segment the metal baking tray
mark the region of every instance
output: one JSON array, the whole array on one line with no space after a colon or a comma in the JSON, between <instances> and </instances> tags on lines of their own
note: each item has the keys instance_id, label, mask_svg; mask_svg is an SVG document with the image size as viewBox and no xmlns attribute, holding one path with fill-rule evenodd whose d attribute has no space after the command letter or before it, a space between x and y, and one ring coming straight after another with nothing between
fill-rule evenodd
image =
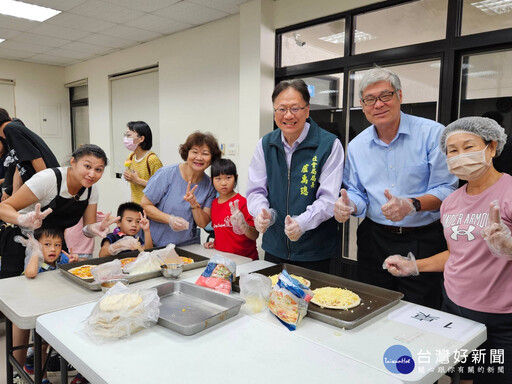
<instances>
[{"instance_id":1,"label":"metal baking tray","mask_svg":"<svg viewBox=\"0 0 512 384\"><path fill-rule=\"evenodd\" d=\"M61 273L72 281L82 286L91 290L101 290L101 284L90 279L82 279L69 272L70 269L83 265L98 265L118 259L123 259L129 257L137 257L140 251L132 251L130 252L124 252L120 254L99 258L95 258L68 264L58 265ZM209 260L209 258L178 248L175 249L178 255L194 259L194 263L186 264L182 265L184 271L206 266ZM162 276L162 270L151 272L132 275L126 274L126 277L129 283L133 283L157 277Z\"/></svg>"},{"instance_id":2,"label":"metal baking tray","mask_svg":"<svg viewBox=\"0 0 512 384\"><path fill-rule=\"evenodd\" d=\"M400 299L404 296L402 293L363 283L324 273L289 264L280 264L260 270L253 272L268 276L278 274L285 268L289 273L304 277L311 281L311 290L328 286L350 289L361 297L361 304L351 309L345 310L341 310L322 308L310 302L308 306L307 316L340 328L351 329L365 322L399 303ZM240 291L238 278L233 284L233 290Z\"/></svg>"},{"instance_id":3,"label":"metal baking tray","mask_svg":"<svg viewBox=\"0 0 512 384\"><path fill-rule=\"evenodd\" d=\"M237 315L241 307L245 302L244 300L184 281L171 281L154 287L157 289L161 304L158 324L162 326L187 336L195 334Z\"/></svg>"}]
</instances>

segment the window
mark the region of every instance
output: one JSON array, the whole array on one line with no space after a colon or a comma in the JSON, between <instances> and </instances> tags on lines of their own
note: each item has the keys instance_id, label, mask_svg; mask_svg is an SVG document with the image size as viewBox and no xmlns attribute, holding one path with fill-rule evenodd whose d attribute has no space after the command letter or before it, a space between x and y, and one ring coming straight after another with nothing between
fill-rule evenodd
<instances>
[{"instance_id":1,"label":"window","mask_svg":"<svg viewBox=\"0 0 512 384\"><path fill-rule=\"evenodd\" d=\"M71 115L71 129L72 149L73 151L81 145L90 143L89 128L88 93L88 86L86 82L82 81L77 84L66 85L69 86Z\"/></svg>"},{"instance_id":2,"label":"window","mask_svg":"<svg viewBox=\"0 0 512 384\"><path fill-rule=\"evenodd\" d=\"M512 28L512 1L506 0L464 0L463 4L462 23L461 35L466 35L509 28Z\"/></svg>"}]
</instances>

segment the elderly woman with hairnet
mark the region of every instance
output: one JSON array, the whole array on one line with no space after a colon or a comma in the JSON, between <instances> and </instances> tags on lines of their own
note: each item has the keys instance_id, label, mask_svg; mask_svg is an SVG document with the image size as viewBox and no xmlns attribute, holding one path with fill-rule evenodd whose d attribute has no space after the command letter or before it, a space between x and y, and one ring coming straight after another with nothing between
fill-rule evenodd
<instances>
[{"instance_id":1,"label":"elderly woman with hairnet","mask_svg":"<svg viewBox=\"0 0 512 384\"><path fill-rule=\"evenodd\" d=\"M442 310L483 323L487 326L487 340L480 348L486 350L486 364L475 364L485 366L484 373L474 368L474 376L468 364L462 366L461 383L472 383L474 378L476 382L489 383L512 383L512 193L512 176L498 172L493 165L493 158L500 154L506 141L504 129L492 119L480 117L466 117L453 122L445 128L440 140L441 149L446 152L449 171L467 183L446 198L441 205L441 219L449 250L417 261L411 253L407 256L394 255L387 258L382 266L395 276L409 276L427 272L444 271L444 299ZM496 358L494 364L490 364L493 352ZM471 355L466 362L472 362ZM501 372L500 366L506 368Z\"/></svg>"}]
</instances>

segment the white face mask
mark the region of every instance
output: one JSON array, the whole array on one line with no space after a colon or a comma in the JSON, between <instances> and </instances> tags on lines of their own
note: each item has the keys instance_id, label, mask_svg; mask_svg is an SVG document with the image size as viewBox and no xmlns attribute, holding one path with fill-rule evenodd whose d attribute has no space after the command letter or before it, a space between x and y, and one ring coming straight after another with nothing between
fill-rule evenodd
<instances>
[{"instance_id":1,"label":"white face mask","mask_svg":"<svg viewBox=\"0 0 512 384\"><path fill-rule=\"evenodd\" d=\"M123 139L124 145L128 150L133 151L137 148L138 144L134 143L134 138L130 138L126 137Z\"/></svg>"},{"instance_id":2,"label":"white face mask","mask_svg":"<svg viewBox=\"0 0 512 384\"><path fill-rule=\"evenodd\" d=\"M447 159L447 163L449 171L460 179L470 181L476 180L484 174L490 166L491 164L486 161L485 153L488 146L488 144L483 150L469 153L464 153Z\"/></svg>"}]
</instances>

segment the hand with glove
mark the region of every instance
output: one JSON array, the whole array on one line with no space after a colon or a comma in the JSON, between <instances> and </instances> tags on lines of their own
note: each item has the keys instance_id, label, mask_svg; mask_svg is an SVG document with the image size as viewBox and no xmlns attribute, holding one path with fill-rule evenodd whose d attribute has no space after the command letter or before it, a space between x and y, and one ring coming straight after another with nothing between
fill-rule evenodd
<instances>
[{"instance_id":1,"label":"hand with glove","mask_svg":"<svg viewBox=\"0 0 512 384\"><path fill-rule=\"evenodd\" d=\"M89 224L83 227L82 231L85 236L91 238L95 236L99 236L100 238L104 238L110 231L110 225L119 221L121 217L112 218L110 212L109 212L100 223Z\"/></svg>"},{"instance_id":2,"label":"hand with glove","mask_svg":"<svg viewBox=\"0 0 512 384\"><path fill-rule=\"evenodd\" d=\"M183 218L178 216L170 215L169 220L169 225L173 231L178 232L186 230L190 229L189 228L189 222L184 219Z\"/></svg>"},{"instance_id":3,"label":"hand with glove","mask_svg":"<svg viewBox=\"0 0 512 384\"><path fill-rule=\"evenodd\" d=\"M338 222L343 223L347 221L350 217L350 215L356 211L356 206L349 198L347 193L345 189L340 189L340 198L335 202L334 207L334 217Z\"/></svg>"},{"instance_id":4,"label":"hand with glove","mask_svg":"<svg viewBox=\"0 0 512 384\"><path fill-rule=\"evenodd\" d=\"M386 258L383 264L383 269L387 269L393 276L401 277L412 276L418 276L419 272L415 257L410 251L406 257L399 255L393 255Z\"/></svg>"},{"instance_id":5,"label":"hand with glove","mask_svg":"<svg viewBox=\"0 0 512 384\"><path fill-rule=\"evenodd\" d=\"M261 213L256 216L254 221L256 230L260 233L265 233L269 226L273 225L275 222L277 215L277 213L275 209L271 208L269 209L262 209Z\"/></svg>"},{"instance_id":6,"label":"hand with glove","mask_svg":"<svg viewBox=\"0 0 512 384\"><path fill-rule=\"evenodd\" d=\"M490 208L488 225L482 230L482 236L486 241L491 253L496 256L508 260L512 260L512 237L510 229L502 222L498 201L492 201L490 204Z\"/></svg>"},{"instance_id":7,"label":"hand with glove","mask_svg":"<svg viewBox=\"0 0 512 384\"><path fill-rule=\"evenodd\" d=\"M33 237L33 233L29 233L27 238L20 236L15 236L13 241L20 243L26 248L25 253L25 258L24 262L25 270L25 275L28 277L34 277L37 275L39 268L44 262L44 258L43 251L41 243Z\"/></svg>"},{"instance_id":8,"label":"hand with glove","mask_svg":"<svg viewBox=\"0 0 512 384\"><path fill-rule=\"evenodd\" d=\"M140 244L139 240L131 236L127 236L123 237L119 240L109 245L108 250L111 255L116 255L121 252L124 251L131 250L135 250L139 249L140 245Z\"/></svg>"},{"instance_id":9,"label":"hand with glove","mask_svg":"<svg viewBox=\"0 0 512 384\"><path fill-rule=\"evenodd\" d=\"M40 228L44 219L52 212L51 208L46 209L45 211L41 212L41 204L37 203L35 206L35 210L31 212L24 214L19 214L17 218L17 224L23 228L32 230Z\"/></svg>"},{"instance_id":10,"label":"hand with glove","mask_svg":"<svg viewBox=\"0 0 512 384\"><path fill-rule=\"evenodd\" d=\"M298 222L295 218L290 217L290 215L287 215L285 219L285 230L284 230L286 235L290 240L291 241L298 241L304 232L301 228Z\"/></svg>"},{"instance_id":11,"label":"hand with glove","mask_svg":"<svg viewBox=\"0 0 512 384\"><path fill-rule=\"evenodd\" d=\"M397 222L403 220L407 216L415 213L416 211L412 202L408 198L404 198L393 196L387 188L384 193L385 197L387 198L388 202L381 207L384 216L389 220Z\"/></svg>"},{"instance_id":12,"label":"hand with glove","mask_svg":"<svg viewBox=\"0 0 512 384\"><path fill-rule=\"evenodd\" d=\"M240 235L244 235L249 227L248 223L247 223L243 214L239 208L239 201L238 199L233 202L230 202L229 205L231 214L230 219L234 233Z\"/></svg>"}]
</instances>

